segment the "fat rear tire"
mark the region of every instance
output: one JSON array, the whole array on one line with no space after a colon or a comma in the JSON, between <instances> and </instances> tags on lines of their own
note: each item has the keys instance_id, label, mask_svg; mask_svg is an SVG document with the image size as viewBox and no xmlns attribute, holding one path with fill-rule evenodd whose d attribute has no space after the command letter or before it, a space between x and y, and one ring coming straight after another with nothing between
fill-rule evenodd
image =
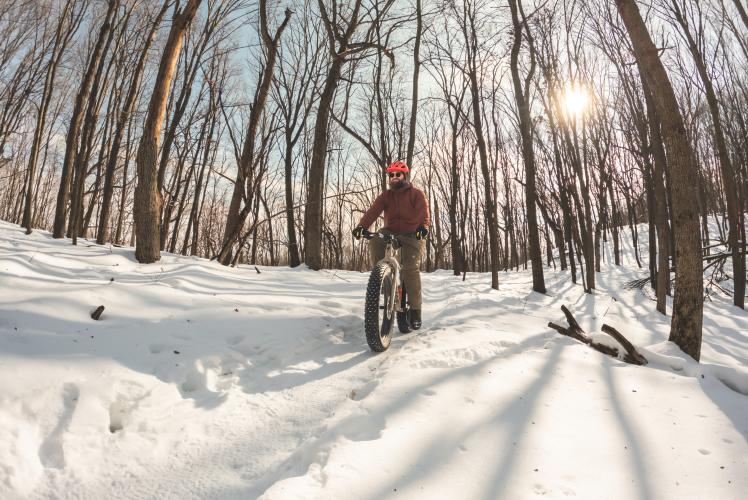
<instances>
[{"instance_id":1,"label":"fat rear tire","mask_svg":"<svg viewBox=\"0 0 748 500\"><path fill-rule=\"evenodd\" d=\"M365 330L367 342L373 352L382 352L388 349L391 342L392 332L395 321L394 311L388 311L389 296L397 291L394 281L394 275L390 266L383 263L375 266L370 275L367 289L365 307Z\"/></svg>"},{"instance_id":2,"label":"fat rear tire","mask_svg":"<svg viewBox=\"0 0 748 500\"><path fill-rule=\"evenodd\" d=\"M400 333L405 334L409 333L413 330L410 325L409 312L397 312L397 322Z\"/></svg>"},{"instance_id":3,"label":"fat rear tire","mask_svg":"<svg viewBox=\"0 0 748 500\"><path fill-rule=\"evenodd\" d=\"M407 305L407 291L404 285L402 288L402 295L401 299L400 308L403 312L397 312L396 319L397 317L397 323L400 333L405 334L410 333L412 330L410 323L410 314L409 309Z\"/></svg>"}]
</instances>

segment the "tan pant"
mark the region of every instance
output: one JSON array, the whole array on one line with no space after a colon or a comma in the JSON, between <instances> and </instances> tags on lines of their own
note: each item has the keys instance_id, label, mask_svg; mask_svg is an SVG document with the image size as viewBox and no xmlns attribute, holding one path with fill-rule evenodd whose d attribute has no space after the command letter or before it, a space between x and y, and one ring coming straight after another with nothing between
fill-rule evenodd
<instances>
[{"instance_id":1,"label":"tan pant","mask_svg":"<svg viewBox=\"0 0 748 500\"><path fill-rule=\"evenodd\" d=\"M396 256L401 265L401 269L409 303L411 308L420 310L422 305L422 301L420 271L420 264L423 251L425 247L425 240L418 240L412 235L405 236L401 235L400 239L402 246ZM371 238L369 242L370 261L372 267L385 256L385 242L380 238ZM387 230L380 230L380 232L391 234L393 233Z\"/></svg>"}]
</instances>

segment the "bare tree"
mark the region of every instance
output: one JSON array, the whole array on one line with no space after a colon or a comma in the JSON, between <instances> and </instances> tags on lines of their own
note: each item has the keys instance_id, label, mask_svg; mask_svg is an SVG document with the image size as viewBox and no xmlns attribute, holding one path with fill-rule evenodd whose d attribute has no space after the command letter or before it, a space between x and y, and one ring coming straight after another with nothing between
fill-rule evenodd
<instances>
[{"instance_id":1,"label":"bare tree","mask_svg":"<svg viewBox=\"0 0 748 500\"><path fill-rule=\"evenodd\" d=\"M309 117L316 101L317 91L321 75L320 68L322 61L321 52L326 48L319 38L319 29L306 22L301 22L286 36L286 44L282 45L279 53L280 65L277 77L273 81L273 98L283 116L282 123L284 148L283 152L286 224L288 241L289 265L295 267L301 264L300 245L297 237L294 201L294 160L304 157L293 154L297 144L306 130ZM305 12L305 18L310 12Z\"/></svg>"},{"instance_id":2,"label":"bare tree","mask_svg":"<svg viewBox=\"0 0 748 500\"><path fill-rule=\"evenodd\" d=\"M103 244L109 240L110 230L110 223L109 223L114 186L115 171L119 158L119 154L126 126L133 112L143 76L149 50L155 38L156 32L168 8L169 0L164 0L162 7L157 13L144 38L144 44L140 52L137 63L132 73L128 92L121 110L117 119L104 175L103 197L100 211L96 243Z\"/></svg>"},{"instance_id":3,"label":"bare tree","mask_svg":"<svg viewBox=\"0 0 748 500\"><path fill-rule=\"evenodd\" d=\"M632 43L638 66L649 85L654 103L661 120L663 141L670 161L673 197L673 218L676 243L676 281L670 337L681 349L695 359L700 360L703 308L703 289L698 217L692 201L696 196L692 180L696 178L697 164L687 136L682 116L670 80L658 55L658 51L651 38L634 0L616 0L619 13L625 25Z\"/></svg>"},{"instance_id":4,"label":"bare tree","mask_svg":"<svg viewBox=\"0 0 748 500\"><path fill-rule=\"evenodd\" d=\"M746 285L746 259L739 243L741 228L744 224L744 218L738 200L735 172L729 152L720 114L720 107L704 55L704 36L703 29L704 23L702 11L698 3L683 2L683 0L671 0L671 9L677 23L680 27L690 52L693 58L700 78L704 88L713 126L714 140L719 159L723 189L725 194L727 207L728 233L728 244L732 254L734 286L734 304L739 307L744 308ZM735 0L736 6L740 6L739 0ZM698 28L694 28L691 24L695 24ZM695 29L699 30L695 33L691 31Z\"/></svg>"},{"instance_id":5,"label":"bare tree","mask_svg":"<svg viewBox=\"0 0 748 500\"><path fill-rule=\"evenodd\" d=\"M58 18L57 27L49 49L51 53L47 65L42 97L37 109L36 125L29 155L27 168L28 176L26 197L23 215L22 226L26 228L26 233L30 234L32 230L32 211L34 196L34 182L37 162L49 107L52 98L57 70L67 46L77 31L84 16L85 10L83 5L78 3L73 0L69 0L64 4ZM0 147L0 153L4 149Z\"/></svg>"},{"instance_id":6,"label":"bare tree","mask_svg":"<svg viewBox=\"0 0 748 500\"><path fill-rule=\"evenodd\" d=\"M172 26L161 59L154 89L150 101L136 160L138 179L135 191L134 217L136 238L136 259L142 263L150 263L160 260L160 234L161 196L158 189L157 170L158 145L166 108L169 91L180 51L182 46L184 34L195 15L202 0L189 0L183 10L176 10L172 22Z\"/></svg>"},{"instance_id":7,"label":"bare tree","mask_svg":"<svg viewBox=\"0 0 748 500\"><path fill-rule=\"evenodd\" d=\"M272 37L269 32L267 14L267 0L260 0L260 30L262 39L266 52L266 59L260 83L250 113L250 118L238 167L236 180L226 223L222 247L217 256L218 261L225 265L229 265L232 261L232 253L234 244L238 241L246 219L251 210L256 179L254 175L255 144L256 138L272 81L281 36L291 18L292 13L290 9L286 9L284 19ZM243 202L245 207L240 208Z\"/></svg>"},{"instance_id":8,"label":"bare tree","mask_svg":"<svg viewBox=\"0 0 748 500\"><path fill-rule=\"evenodd\" d=\"M416 32L414 46L413 79L412 87L411 108L408 141L406 159L406 164L410 166L412 162L415 143L415 138L417 122L418 98L419 91L420 55L420 49L423 27L423 21L422 4L421 0L416 0Z\"/></svg>"},{"instance_id":9,"label":"bare tree","mask_svg":"<svg viewBox=\"0 0 748 500\"><path fill-rule=\"evenodd\" d=\"M508 0L512 17L514 39L511 52L511 70L514 87L515 99L517 104L523 157L525 168L525 198L528 227L529 253L532 264L533 290L540 293L546 293L544 280L542 259L538 231L536 208L536 177L535 156L533 147L532 120L530 114L530 83L533 79L535 68L534 50L529 50L531 57L530 68L523 82L519 74L519 67L518 63L521 46L523 32L525 32L529 44L533 45L533 39L522 6L522 0ZM523 16L521 21L519 13Z\"/></svg>"},{"instance_id":10,"label":"bare tree","mask_svg":"<svg viewBox=\"0 0 748 500\"><path fill-rule=\"evenodd\" d=\"M343 67L350 59L370 50L382 51L392 57L387 48L376 43L376 26L383 22L395 0L372 0L372 6L364 6L364 0L356 0L350 5L333 1L331 8L326 7L324 0L318 0L318 5L325 30L327 34L330 60L319 101L314 131L311 161L308 174L307 199L304 222L305 262L312 269L322 269L322 221L326 163L328 148L328 130L331 110L335 93L340 81ZM356 34L368 25L363 36L357 39Z\"/></svg>"}]
</instances>

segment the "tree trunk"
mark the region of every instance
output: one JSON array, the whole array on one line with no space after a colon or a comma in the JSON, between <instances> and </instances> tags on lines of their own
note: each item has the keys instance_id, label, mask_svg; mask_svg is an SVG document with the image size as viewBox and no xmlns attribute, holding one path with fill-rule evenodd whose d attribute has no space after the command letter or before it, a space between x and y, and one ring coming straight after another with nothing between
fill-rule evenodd
<instances>
[{"instance_id":1,"label":"tree trunk","mask_svg":"<svg viewBox=\"0 0 748 500\"><path fill-rule=\"evenodd\" d=\"M703 315L703 284L701 251L699 241L699 231L698 214L693 204L696 194L693 179L697 179L697 163L689 142L681 113L669 78L634 0L616 0L617 7L631 40L639 69L648 83L657 112L661 120L663 139L670 163L674 228L676 243L676 283L670 337L683 351L698 361L700 357Z\"/></svg>"},{"instance_id":2,"label":"tree trunk","mask_svg":"<svg viewBox=\"0 0 748 500\"><path fill-rule=\"evenodd\" d=\"M421 0L416 0L416 33L414 45L413 80L413 84L411 102L411 111L409 129L409 134L406 159L406 164L412 168L412 162L415 140L417 119L418 97L418 88L420 64L420 47L422 32L422 13Z\"/></svg>"},{"instance_id":3,"label":"tree trunk","mask_svg":"<svg viewBox=\"0 0 748 500\"><path fill-rule=\"evenodd\" d=\"M323 199L328 141L328 127L331 107L333 99L341 74L343 59L335 56L328 71L324 87L320 99L314 131L311 162L309 172L307 191L307 203L305 208L304 227L305 261L310 268L317 270L322 268L321 242L322 228Z\"/></svg>"},{"instance_id":4,"label":"tree trunk","mask_svg":"<svg viewBox=\"0 0 748 500\"><path fill-rule=\"evenodd\" d=\"M288 240L289 266L293 268L299 266L301 262L296 233L295 225L293 181L293 149L292 132L289 128L285 135L286 142L284 163L285 177L286 224Z\"/></svg>"},{"instance_id":5,"label":"tree trunk","mask_svg":"<svg viewBox=\"0 0 748 500\"><path fill-rule=\"evenodd\" d=\"M103 194L99 216L97 239L97 244L104 244L110 239L110 227L109 220L111 212L111 206L114 189L114 178L118 159L125 128L133 111L138 92L143 75L148 52L155 38L156 31L169 5L169 0L166 0L151 26L150 31L145 40L145 44L141 51L136 68L133 73L127 97L118 118L105 171L104 178Z\"/></svg>"},{"instance_id":6,"label":"tree trunk","mask_svg":"<svg viewBox=\"0 0 748 500\"><path fill-rule=\"evenodd\" d=\"M160 260L160 233L161 195L158 189L157 168L159 140L165 114L169 91L183 41L183 37L202 0L189 0L183 11L175 14L159 67L155 86L150 101L143 131L136 159L138 179L135 191L134 213L136 240L136 259L142 263L151 263Z\"/></svg>"},{"instance_id":7,"label":"tree trunk","mask_svg":"<svg viewBox=\"0 0 748 500\"><path fill-rule=\"evenodd\" d=\"M27 169L28 174L27 190L22 222L22 226L26 228L26 234L30 234L32 230L33 200L33 187L37 162L49 106L52 96L56 72L65 49L70 38L80 24L68 25L68 33L63 33L68 15L69 9L73 6L73 2L68 2L60 14L50 58L47 67L41 102L38 107L37 119L32 142ZM2 155L4 147L0 147L0 155Z\"/></svg>"},{"instance_id":8,"label":"tree trunk","mask_svg":"<svg viewBox=\"0 0 748 500\"><path fill-rule=\"evenodd\" d=\"M232 261L232 249L243 228L249 210L239 210L243 199L246 207L252 203L252 190L255 183L253 177L256 136L269 92L281 36L290 20L292 13L288 8L285 12L285 18L272 38L268 30L266 8L267 0L260 0L260 15L262 39L267 53L267 58L256 98L251 110L248 128L245 138L236 180L227 218L223 241L223 246L218 256L218 261L224 265L230 265Z\"/></svg>"},{"instance_id":9,"label":"tree trunk","mask_svg":"<svg viewBox=\"0 0 748 500\"><path fill-rule=\"evenodd\" d=\"M741 231L741 220L737 192L736 177L732 162L729 154L720 116L719 105L712 81L708 74L705 60L691 32L683 13L678 6L677 2L673 0L672 4L675 17L683 31L696 66L697 71L704 86L709 110L713 124L714 140L718 155L721 175L727 205L728 233L728 245L732 253L734 289L734 304L739 307L744 308L746 284L746 273L745 256L740 250L739 239Z\"/></svg>"},{"instance_id":10,"label":"tree trunk","mask_svg":"<svg viewBox=\"0 0 748 500\"><path fill-rule=\"evenodd\" d=\"M658 262L657 267L656 283L657 311L666 315L666 298L670 293L670 247L666 192L665 185L665 172L667 168L666 158L660 131L660 121L653 103L651 93L646 85L646 81L642 77L649 124L650 141L654 163L653 181L654 185L655 213L655 222L657 233Z\"/></svg>"},{"instance_id":11,"label":"tree trunk","mask_svg":"<svg viewBox=\"0 0 748 500\"><path fill-rule=\"evenodd\" d=\"M534 73L535 64L533 51L530 51L532 59L531 68L525 80L523 89L518 67L518 61L521 44L523 27L529 31L526 25L521 0L509 0L513 23L514 40L511 52L511 61L510 65L514 88L515 100L518 108L520 133L522 142L522 151L525 168L525 195L529 250L530 258L532 265L533 291L540 293L546 293L544 281L542 257L539 238L536 208L536 175L535 158L532 140L532 121L530 113L529 92L529 85ZM519 18L518 11L522 12L522 23Z\"/></svg>"},{"instance_id":12,"label":"tree trunk","mask_svg":"<svg viewBox=\"0 0 748 500\"><path fill-rule=\"evenodd\" d=\"M80 128L85 106L88 101L94 77L103 51L103 47L110 29L112 17L119 3L117 0L109 0L105 19L100 29L96 44L92 53L78 93L75 100L73 112L68 129L66 140L66 147L61 176L60 186L58 192L53 231L53 238L63 238L66 231L66 216L73 173L73 167L77 151Z\"/></svg>"},{"instance_id":13,"label":"tree trunk","mask_svg":"<svg viewBox=\"0 0 748 500\"><path fill-rule=\"evenodd\" d=\"M73 177L71 200L70 217L68 226L72 242L76 246L82 218L84 192L89 156L98 114L99 96L99 91L107 54L113 38L114 32L112 24L119 8L119 0L114 0L110 4L106 19L99 36L105 37L104 46L99 50L101 54L98 58L94 77L92 82L82 128L80 134L82 139L79 151L74 156L71 168Z\"/></svg>"}]
</instances>

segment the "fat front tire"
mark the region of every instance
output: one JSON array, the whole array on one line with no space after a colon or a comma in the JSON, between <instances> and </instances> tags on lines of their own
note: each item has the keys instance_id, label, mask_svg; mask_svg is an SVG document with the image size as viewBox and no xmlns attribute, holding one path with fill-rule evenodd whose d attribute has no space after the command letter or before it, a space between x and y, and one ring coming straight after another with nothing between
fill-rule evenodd
<instances>
[{"instance_id":1,"label":"fat front tire","mask_svg":"<svg viewBox=\"0 0 748 500\"><path fill-rule=\"evenodd\" d=\"M391 267L386 264L378 264L372 269L367 288L365 308L365 330L367 343L374 352L384 352L391 344L392 331L395 321L394 312L389 309L390 295L395 292L394 276Z\"/></svg>"}]
</instances>

